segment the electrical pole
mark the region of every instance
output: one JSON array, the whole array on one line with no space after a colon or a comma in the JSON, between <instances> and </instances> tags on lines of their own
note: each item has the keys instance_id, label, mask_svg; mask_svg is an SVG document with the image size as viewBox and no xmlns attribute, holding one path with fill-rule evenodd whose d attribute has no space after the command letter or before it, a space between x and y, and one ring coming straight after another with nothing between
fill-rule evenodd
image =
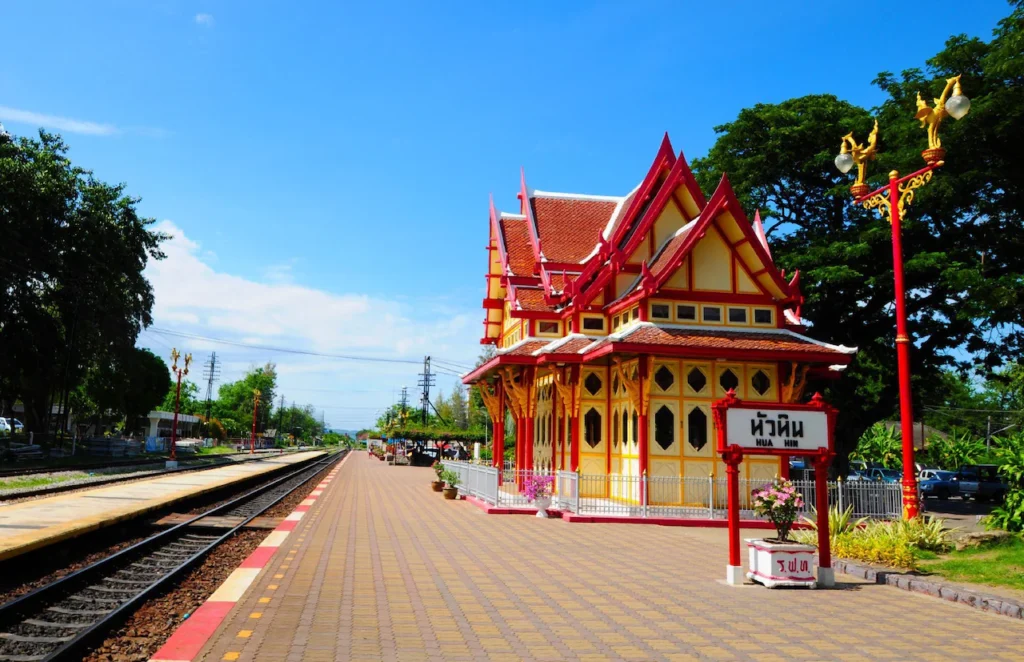
<instances>
[{"instance_id":1,"label":"electrical pole","mask_svg":"<svg viewBox=\"0 0 1024 662\"><path fill-rule=\"evenodd\" d=\"M436 384L436 375L431 373L430 360L430 356L424 357L424 364L423 373L419 374L420 380L417 385L423 388L421 401L422 413L422 424L427 425L428 409L430 405L429 394L430 396L430 387Z\"/></svg>"},{"instance_id":2,"label":"electrical pole","mask_svg":"<svg viewBox=\"0 0 1024 662\"><path fill-rule=\"evenodd\" d=\"M216 352L212 352L209 359L204 365L204 371L203 376L207 379L206 402L206 421L207 433L209 436L210 430L210 424L212 413L213 385L220 375L220 367L217 360Z\"/></svg>"},{"instance_id":3,"label":"electrical pole","mask_svg":"<svg viewBox=\"0 0 1024 662\"><path fill-rule=\"evenodd\" d=\"M284 397L282 393L280 400L277 430L277 434L280 435L282 434L283 426L284 404Z\"/></svg>"}]
</instances>

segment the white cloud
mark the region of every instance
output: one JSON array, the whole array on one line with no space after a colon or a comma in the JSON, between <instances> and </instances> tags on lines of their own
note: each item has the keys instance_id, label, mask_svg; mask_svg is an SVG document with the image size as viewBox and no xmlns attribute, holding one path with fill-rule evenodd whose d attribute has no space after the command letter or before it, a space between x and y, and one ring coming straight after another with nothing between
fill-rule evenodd
<instances>
[{"instance_id":1,"label":"white cloud","mask_svg":"<svg viewBox=\"0 0 1024 662\"><path fill-rule=\"evenodd\" d=\"M195 23L207 27L212 27L214 24L214 18L211 14L205 13L198 13L195 17Z\"/></svg>"},{"instance_id":2,"label":"white cloud","mask_svg":"<svg viewBox=\"0 0 1024 662\"><path fill-rule=\"evenodd\" d=\"M236 380L247 367L274 360L279 368L279 392L301 404L306 402L325 407L327 420L336 427L359 428L353 417L368 425L377 417L371 408L391 405L391 390L408 384L414 391L423 356L429 354L472 366L479 351L480 312L453 306L440 315L429 302L401 301L358 293L334 293L304 286L281 277L290 277L290 263L268 267L259 281L215 269L203 247L170 221L162 221L155 229L173 236L162 245L167 259L148 263L146 274L155 289L154 326L248 344L299 349L326 354L362 355L407 360L416 363L379 363L290 354L159 335L151 331L144 333L139 342L165 354L170 344L196 354L195 381L201 381L202 365L211 350L225 361L222 381ZM439 384L449 393L455 378L439 374ZM368 408L357 411L337 408L341 405Z\"/></svg>"},{"instance_id":3,"label":"white cloud","mask_svg":"<svg viewBox=\"0 0 1024 662\"><path fill-rule=\"evenodd\" d=\"M0 120L30 125L34 127L44 127L72 133L91 135L111 135L119 133L119 129L113 125L80 120L13 108L5 106L0 106Z\"/></svg>"}]
</instances>

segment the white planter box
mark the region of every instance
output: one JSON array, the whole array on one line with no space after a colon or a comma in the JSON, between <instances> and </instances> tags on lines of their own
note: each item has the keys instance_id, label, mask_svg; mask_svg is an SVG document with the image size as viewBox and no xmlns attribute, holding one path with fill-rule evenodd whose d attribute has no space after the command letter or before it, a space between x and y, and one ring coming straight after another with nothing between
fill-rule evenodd
<instances>
[{"instance_id":1,"label":"white planter box","mask_svg":"<svg viewBox=\"0 0 1024 662\"><path fill-rule=\"evenodd\" d=\"M546 496L542 497L537 497L532 504L537 508L537 517L547 518L548 516L546 511L551 505L552 500L550 496Z\"/></svg>"},{"instance_id":2,"label":"white planter box","mask_svg":"<svg viewBox=\"0 0 1024 662\"><path fill-rule=\"evenodd\" d=\"M776 543L758 539L747 539L749 558L749 570L746 577L769 588L779 586L787 586L816 587L815 568L817 561L816 546L795 543Z\"/></svg>"}]
</instances>

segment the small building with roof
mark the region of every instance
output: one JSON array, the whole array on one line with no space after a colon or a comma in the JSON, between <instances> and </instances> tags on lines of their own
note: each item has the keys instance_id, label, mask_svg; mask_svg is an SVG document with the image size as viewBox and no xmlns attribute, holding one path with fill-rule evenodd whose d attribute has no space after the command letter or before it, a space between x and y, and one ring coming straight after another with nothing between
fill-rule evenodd
<instances>
[{"instance_id":1,"label":"small building with roof","mask_svg":"<svg viewBox=\"0 0 1024 662\"><path fill-rule=\"evenodd\" d=\"M621 196L547 192L530 188L521 172L517 209L506 213L490 205L482 343L495 345L495 356L462 378L479 389L493 422L496 467L502 464L506 411L516 424L515 468L545 472L568 470L594 475L690 477L724 476L725 466L716 454L711 404L732 389L740 399L777 403L802 402L808 378L835 378L851 362L855 349L810 338L803 322L799 271L788 276L775 266L759 215L748 220L725 176L708 198L701 191L682 153L674 152L667 133L647 174L633 190ZM787 474L788 466L769 456L745 459L740 477L756 480ZM637 495L604 495L630 499Z\"/></svg>"}]
</instances>

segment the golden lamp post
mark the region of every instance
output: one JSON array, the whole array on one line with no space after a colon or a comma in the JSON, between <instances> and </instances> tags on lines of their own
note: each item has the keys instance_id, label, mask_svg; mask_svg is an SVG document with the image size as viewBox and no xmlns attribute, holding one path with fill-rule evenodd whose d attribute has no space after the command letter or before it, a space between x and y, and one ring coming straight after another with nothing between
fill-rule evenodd
<instances>
[{"instance_id":1,"label":"golden lamp post","mask_svg":"<svg viewBox=\"0 0 1024 662\"><path fill-rule=\"evenodd\" d=\"M255 448L255 444L258 408L261 394L260 390L253 388L253 398L254 408L252 425L251 444L250 454L254 454Z\"/></svg>"},{"instance_id":2,"label":"golden lamp post","mask_svg":"<svg viewBox=\"0 0 1024 662\"><path fill-rule=\"evenodd\" d=\"M858 168L856 182L849 188L856 202L868 209L877 209L883 218L888 217L892 230L897 334L896 339L899 383L903 466L902 488L904 517L909 520L919 514L919 500L914 455L909 349L910 339L907 331L901 231L901 224L906 208L914 200L914 191L930 181L933 171L944 164L945 150L941 145L938 129L942 121L947 115L959 120L967 114L970 108L970 100L962 93L959 76L948 79L940 97L934 100L934 107L930 107L918 92L916 117L927 130L928 148L921 153L927 166L902 178L896 170L890 171L888 184L871 192L865 181L868 161L875 159L878 130L877 119L865 145L856 143L851 132L842 138L841 151L835 160L836 167L844 174L849 172L855 164Z\"/></svg>"},{"instance_id":3,"label":"golden lamp post","mask_svg":"<svg viewBox=\"0 0 1024 662\"><path fill-rule=\"evenodd\" d=\"M172 357L172 365L171 369L177 378L176 394L174 411L172 423L170 457L167 466L172 468L177 466L176 455L176 440L178 416L180 399L180 392L182 377L188 374L189 366L192 360L192 354L187 354L184 358L184 367L179 369L177 362L181 355L176 348L172 348L171 359Z\"/></svg>"}]
</instances>

